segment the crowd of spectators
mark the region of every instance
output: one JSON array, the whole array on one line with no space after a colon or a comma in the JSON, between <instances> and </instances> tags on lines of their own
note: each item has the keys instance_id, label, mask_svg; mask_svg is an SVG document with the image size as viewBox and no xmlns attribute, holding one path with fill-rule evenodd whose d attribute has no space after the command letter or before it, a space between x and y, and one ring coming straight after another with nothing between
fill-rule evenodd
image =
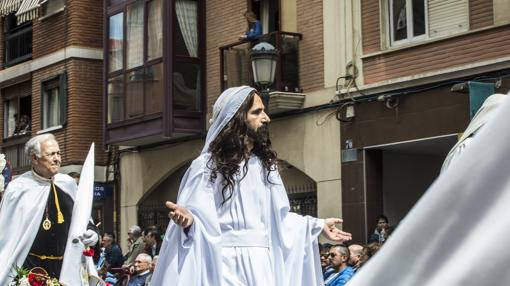
<instances>
[{"instance_id":1,"label":"crowd of spectators","mask_svg":"<svg viewBox=\"0 0 510 286\"><path fill-rule=\"evenodd\" d=\"M381 214L376 221L377 225L373 232L368 238L368 243L364 245L353 243L346 245L341 244L333 245L327 243L323 244L319 244L321 264L325 286L344 286L356 273L379 249L387 239L391 233L391 229L387 217Z\"/></svg>"},{"instance_id":2,"label":"crowd of spectators","mask_svg":"<svg viewBox=\"0 0 510 286\"><path fill-rule=\"evenodd\" d=\"M128 250L123 254L120 245L116 242L114 234L108 233L102 234L100 254L97 259L97 268L100 275L108 285L149 286L154 269L156 265L159 252L162 242L161 231L155 226L150 226L143 230L135 224L128 229Z\"/></svg>"}]
</instances>

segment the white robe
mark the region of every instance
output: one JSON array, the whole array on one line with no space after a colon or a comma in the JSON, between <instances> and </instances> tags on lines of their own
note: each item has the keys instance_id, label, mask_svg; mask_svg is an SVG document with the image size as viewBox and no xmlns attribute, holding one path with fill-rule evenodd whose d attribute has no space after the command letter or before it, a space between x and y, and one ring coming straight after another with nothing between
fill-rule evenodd
<instances>
[{"instance_id":1,"label":"white robe","mask_svg":"<svg viewBox=\"0 0 510 286\"><path fill-rule=\"evenodd\" d=\"M504 100L484 126L478 131L472 141L449 167L445 169L399 225L376 255L348 282L346 286L364 286L368 285L389 286L406 286L410 285L431 286L453 285L474 286L505 286L510 284L510 272L507 267L510 263L510 254L506 248L506 238L510 237L510 218L509 214L510 196L510 127L510 96L506 95Z\"/></svg>"},{"instance_id":2,"label":"white robe","mask_svg":"<svg viewBox=\"0 0 510 286\"><path fill-rule=\"evenodd\" d=\"M308 216L304 217L290 212L287 195L277 170L270 173L269 184L266 180L266 174L259 159L254 156L248 162L248 174L236 185L232 198L222 205L221 184L219 178L214 184L210 180L210 171L206 165L210 155L205 152L193 162L181 182L178 204L189 209L194 217L194 222L187 235L173 221L169 224L152 281L153 285L201 285L205 286L246 285L254 286L261 285L322 285L323 281L318 252L317 240L325 221Z\"/></svg>"},{"instance_id":3,"label":"white robe","mask_svg":"<svg viewBox=\"0 0 510 286\"><path fill-rule=\"evenodd\" d=\"M3 267L0 267L0 285L8 285L12 280L14 274L14 266L22 266L31 247L41 224L42 218L50 190L50 182L35 175L29 170L8 184L0 206L0 230L0 257ZM76 193L77 186L73 178L63 174L58 174L54 176L54 184L70 196L74 201Z\"/></svg>"}]
</instances>

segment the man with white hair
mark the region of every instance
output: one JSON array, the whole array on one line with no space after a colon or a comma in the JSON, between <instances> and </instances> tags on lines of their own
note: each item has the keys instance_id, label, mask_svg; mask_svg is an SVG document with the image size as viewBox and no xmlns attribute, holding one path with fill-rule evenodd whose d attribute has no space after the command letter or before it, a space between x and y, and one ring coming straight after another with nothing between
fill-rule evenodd
<instances>
[{"instance_id":1,"label":"man with white hair","mask_svg":"<svg viewBox=\"0 0 510 286\"><path fill-rule=\"evenodd\" d=\"M152 260L151 256L145 253L137 254L134 264L136 274L132 276L129 280L128 286L144 286L149 284L150 276L152 275L150 271L151 270Z\"/></svg>"},{"instance_id":2,"label":"man with white hair","mask_svg":"<svg viewBox=\"0 0 510 286\"><path fill-rule=\"evenodd\" d=\"M269 119L261 99L255 89L247 86L228 89L220 95L213 108L212 124L208 132L205 145L200 156L192 163L181 182L177 204L167 202L171 219L152 281L153 285L200 285L205 286L248 285L252 286L263 285L295 286L300 285L321 285L323 281L316 238L322 233L330 240L341 242L351 239L351 235L336 228L343 220L335 218L319 219L308 216L301 216L291 212L286 192L278 172L276 153L272 150L268 132Z\"/></svg>"},{"instance_id":3,"label":"man with white hair","mask_svg":"<svg viewBox=\"0 0 510 286\"><path fill-rule=\"evenodd\" d=\"M25 152L30 157L32 169L12 181L8 186L0 206L0 246L0 256L3 260L4 267L0 268L0 285L8 285L15 275L14 267L23 267L30 270L37 267L44 269L51 278L59 279L64 259L71 252L66 251L69 231L73 220L72 214L77 187L74 179L67 175L59 173L61 162L61 153L58 143L52 134L45 134L33 137L25 144ZM94 246L98 240L98 235L91 224L88 229L81 237L83 243L87 246Z\"/></svg>"},{"instance_id":4,"label":"man with white hair","mask_svg":"<svg viewBox=\"0 0 510 286\"><path fill-rule=\"evenodd\" d=\"M124 266L127 267L131 266L134 262L136 257L141 253L144 251L145 245L143 238L142 231L140 227L136 225L134 225L129 228L128 233L128 238L130 242L130 245L128 251L125 256L125 259Z\"/></svg>"}]
</instances>

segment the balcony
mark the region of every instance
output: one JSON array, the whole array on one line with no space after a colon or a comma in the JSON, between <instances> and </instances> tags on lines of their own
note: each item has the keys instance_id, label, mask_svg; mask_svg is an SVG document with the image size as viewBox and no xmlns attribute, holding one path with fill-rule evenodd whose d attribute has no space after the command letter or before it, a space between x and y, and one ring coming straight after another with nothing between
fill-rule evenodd
<instances>
[{"instance_id":1,"label":"balcony","mask_svg":"<svg viewBox=\"0 0 510 286\"><path fill-rule=\"evenodd\" d=\"M269 89L273 91L293 92L297 93L301 92L299 80L299 42L302 38L301 34L278 31L263 35L257 42L251 42L241 41L220 47L221 79L222 91L232 86L249 85L253 86L253 80L251 63L250 58L250 50L256 43L264 41L273 45L279 52L279 56L276 71L275 82Z\"/></svg>"},{"instance_id":2,"label":"balcony","mask_svg":"<svg viewBox=\"0 0 510 286\"><path fill-rule=\"evenodd\" d=\"M5 66L11 66L32 58L32 25L30 24L12 30L5 34Z\"/></svg>"},{"instance_id":3,"label":"balcony","mask_svg":"<svg viewBox=\"0 0 510 286\"><path fill-rule=\"evenodd\" d=\"M5 155L7 161L9 161L14 175L30 170L31 163L29 156L25 155L24 150L25 143L31 138L30 134L29 134L12 137L4 141L2 147L2 151Z\"/></svg>"},{"instance_id":4,"label":"balcony","mask_svg":"<svg viewBox=\"0 0 510 286\"><path fill-rule=\"evenodd\" d=\"M304 96L301 89L299 79L299 42L302 38L302 34L276 31L262 36L257 42L251 42L241 41L220 47L221 79L221 84L222 90L235 86L244 85L254 86L250 56L250 49L259 42L265 41L273 45L279 52L278 60L276 68L275 82L269 87L270 91L269 110L271 114L282 112L294 109L300 109L304 102Z\"/></svg>"}]
</instances>

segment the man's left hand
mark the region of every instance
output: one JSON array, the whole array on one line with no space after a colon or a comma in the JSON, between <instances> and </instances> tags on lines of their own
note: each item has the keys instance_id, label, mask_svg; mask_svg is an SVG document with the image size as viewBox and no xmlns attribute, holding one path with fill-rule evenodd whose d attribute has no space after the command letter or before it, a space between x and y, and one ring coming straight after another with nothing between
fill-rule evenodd
<instances>
[{"instance_id":1,"label":"man's left hand","mask_svg":"<svg viewBox=\"0 0 510 286\"><path fill-rule=\"evenodd\" d=\"M99 240L98 235L94 230L90 229L89 229L80 237L83 243L86 247L92 247L96 245L98 241Z\"/></svg>"},{"instance_id":2,"label":"man's left hand","mask_svg":"<svg viewBox=\"0 0 510 286\"><path fill-rule=\"evenodd\" d=\"M352 235L350 233L342 231L336 227L336 224L340 224L344 221L343 220L338 218L329 218L325 220L324 226L322 234L324 234L324 236L330 240L338 242L343 242L348 241L352 239Z\"/></svg>"}]
</instances>

